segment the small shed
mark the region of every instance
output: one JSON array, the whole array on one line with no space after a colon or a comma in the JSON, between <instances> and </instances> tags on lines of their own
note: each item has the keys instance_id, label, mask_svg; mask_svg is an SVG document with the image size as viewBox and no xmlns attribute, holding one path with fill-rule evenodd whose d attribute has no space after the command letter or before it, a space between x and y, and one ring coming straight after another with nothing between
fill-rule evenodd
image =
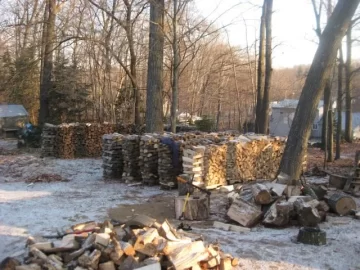
<instances>
[{"instance_id":1,"label":"small shed","mask_svg":"<svg viewBox=\"0 0 360 270\"><path fill-rule=\"evenodd\" d=\"M25 123L27 123L29 119L29 117L28 113L22 105L12 104L0 104L0 131L2 134L6 134L6 132L17 131L18 129L23 127Z\"/></svg>"}]
</instances>

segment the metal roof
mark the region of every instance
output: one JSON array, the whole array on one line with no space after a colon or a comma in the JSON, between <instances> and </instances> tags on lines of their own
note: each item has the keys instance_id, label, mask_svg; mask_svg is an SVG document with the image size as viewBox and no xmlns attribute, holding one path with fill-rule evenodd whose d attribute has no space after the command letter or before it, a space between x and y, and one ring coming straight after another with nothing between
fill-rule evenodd
<instances>
[{"instance_id":1,"label":"metal roof","mask_svg":"<svg viewBox=\"0 0 360 270\"><path fill-rule=\"evenodd\" d=\"M0 118L11 117L24 116L28 116L28 113L22 105L9 104L3 105L0 104Z\"/></svg>"},{"instance_id":2,"label":"metal roof","mask_svg":"<svg viewBox=\"0 0 360 270\"><path fill-rule=\"evenodd\" d=\"M291 108L296 109L296 108L298 104L299 100L295 99L283 99L285 100L271 102L270 105L271 108ZM323 107L324 103L323 100L320 100L318 105L318 109L319 108ZM336 108L336 102L333 103L333 108Z\"/></svg>"}]
</instances>

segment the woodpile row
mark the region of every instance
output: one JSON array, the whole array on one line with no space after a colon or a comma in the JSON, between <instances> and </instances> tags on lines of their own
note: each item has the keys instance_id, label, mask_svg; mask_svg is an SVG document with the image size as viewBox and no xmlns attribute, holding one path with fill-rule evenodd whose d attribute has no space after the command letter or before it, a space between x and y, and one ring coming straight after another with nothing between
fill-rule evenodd
<instances>
[{"instance_id":1,"label":"woodpile row","mask_svg":"<svg viewBox=\"0 0 360 270\"><path fill-rule=\"evenodd\" d=\"M259 179L274 179L276 176L284 149L284 141L275 139L271 140L263 136L254 136L250 137L240 136L235 140L228 141L227 158L227 177L226 175L227 180L230 184L237 181L244 182Z\"/></svg>"},{"instance_id":2,"label":"woodpile row","mask_svg":"<svg viewBox=\"0 0 360 270\"><path fill-rule=\"evenodd\" d=\"M122 180L128 183L132 182L137 181L137 182L142 180L141 175L139 163L140 155L140 137L137 135L126 135L123 141L122 150L124 164L123 165L123 171Z\"/></svg>"},{"instance_id":3,"label":"woodpile row","mask_svg":"<svg viewBox=\"0 0 360 270\"><path fill-rule=\"evenodd\" d=\"M124 164L123 181L143 181L143 183L152 185L160 183L162 186L173 187L177 186L176 176L185 173L197 184L207 186L231 184L235 182L244 182L258 179L269 180L276 177L285 144L284 140L257 135L235 137L227 134L184 133L175 135L171 134L159 135L155 134L133 135L126 136L123 141L123 154Z\"/></svg>"},{"instance_id":4,"label":"woodpile row","mask_svg":"<svg viewBox=\"0 0 360 270\"><path fill-rule=\"evenodd\" d=\"M105 178L121 178L123 171L123 160L122 147L122 143L124 136L120 134L107 134L103 136L103 149L102 153L103 165L103 174Z\"/></svg>"},{"instance_id":5,"label":"woodpile row","mask_svg":"<svg viewBox=\"0 0 360 270\"><path fill-rule=\"evenodd\" d=\"M100 157L102 154L102 136L106 134L111 134L115 132L123 134L130 134L136 132L135 128L132 126L125 126L103 123L105 124L75 123L71 123L69 124L54 125L46 124L45 123L42 134L42 140L41 153L43 157L54 157L68 159L86 157Z\"/></svg>"},{"instance_id":6,"label":"woodpile row","mask_svg":"<svg viewBox=\"0 0 360 270\"><path fill-rule=\"evenodd\" d=\"M141 173L142 180L144 184L150 185L154 185L159 183L158 168L158 150L160 141L157 134L147 134L140 137L140 150L139 165Z\"/></svg>"},{"instance_id":7,"label":"woodpile row","mask_svg":"<svg viewBox=\"0 0 360 270\"><path fill-rule=\"evenodd\" d=\"M16 270L34 270L49 269L53 270L70 269L117 270L140 269L146 270L157 269L172 269L176 270L191 269L231 269L239 264L239 260L226 253L222 252L218 244L207 244L192 235L176 231L167 220L161 224L146 216L137 216L125 224L112 224L109 220L102 223L90 222L75 225L67 230L67 234L54 241L44 240L36 240L30 236L27 241L28 254L23 264L17 260L1 262L5 264L14 265Z\"/></svg>"}]
</instances>

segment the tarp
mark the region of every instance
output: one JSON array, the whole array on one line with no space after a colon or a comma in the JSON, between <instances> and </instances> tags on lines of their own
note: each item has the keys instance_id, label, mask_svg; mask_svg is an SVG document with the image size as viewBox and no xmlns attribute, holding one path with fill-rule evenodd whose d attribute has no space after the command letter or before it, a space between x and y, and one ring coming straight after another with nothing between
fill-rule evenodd
<instances>
[{"instance_id":1,"label":"tarp","mask_svg":"<svg viewBox=\"0 0 360 270\"><path fill-rule=\"evenodd\" d=\"M0 118L15 117L24 116L28 116L28 114L24 107L22 105L18 105L13 104L9 105L0 105Z\"/></svg>"}]
</instances>

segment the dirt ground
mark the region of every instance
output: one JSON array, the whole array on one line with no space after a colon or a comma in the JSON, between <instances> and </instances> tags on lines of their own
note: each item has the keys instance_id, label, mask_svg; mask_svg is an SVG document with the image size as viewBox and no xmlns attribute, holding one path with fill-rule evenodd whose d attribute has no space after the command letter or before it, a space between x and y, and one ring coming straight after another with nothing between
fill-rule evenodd
<instances>
[{"instance_id":1,"label":"dirt ground","mask_svg":"<svg viewBox=\"0 0 360 270\"><path fill-rule=\"evenodd\" d=\"M36 151L29 152L16 150L16 142L0 141L0 259L12 255L21 255L25 251L24 246L26 238L30 235L41 235L53 233L59 228L67 227L79 222L109 218L125 221L138 214L146 214L160 221L168 218L175 227L180 223L174 219L174 199L177 195L176 191L161 190L157 187L141 186L130 187L118 182L109 182L102 179L101 159L79 159L71 160L49 159L41 159ZM266 228L261 225L252 228L250 233L245 234L223 231L212 227L212 220L226 221L225 217L227 202L226 196L215 191L211 197L211 208L209 221L191 223L193 233L202 235L207 242L219 242L224 251L240 258L240 269L360 269L360 259L358 255L360 251L360 221L349 217L339 217L331 216L319 226L326 231L328 243L324 246L318 247L294 243L298 230L297 226L283 229L274 229ZM70 182L34 183L25 183L26 180L43 173L58 174ZM327 178L310 178L312 182L326 182Z\"/></svg>"}]
</instances>

